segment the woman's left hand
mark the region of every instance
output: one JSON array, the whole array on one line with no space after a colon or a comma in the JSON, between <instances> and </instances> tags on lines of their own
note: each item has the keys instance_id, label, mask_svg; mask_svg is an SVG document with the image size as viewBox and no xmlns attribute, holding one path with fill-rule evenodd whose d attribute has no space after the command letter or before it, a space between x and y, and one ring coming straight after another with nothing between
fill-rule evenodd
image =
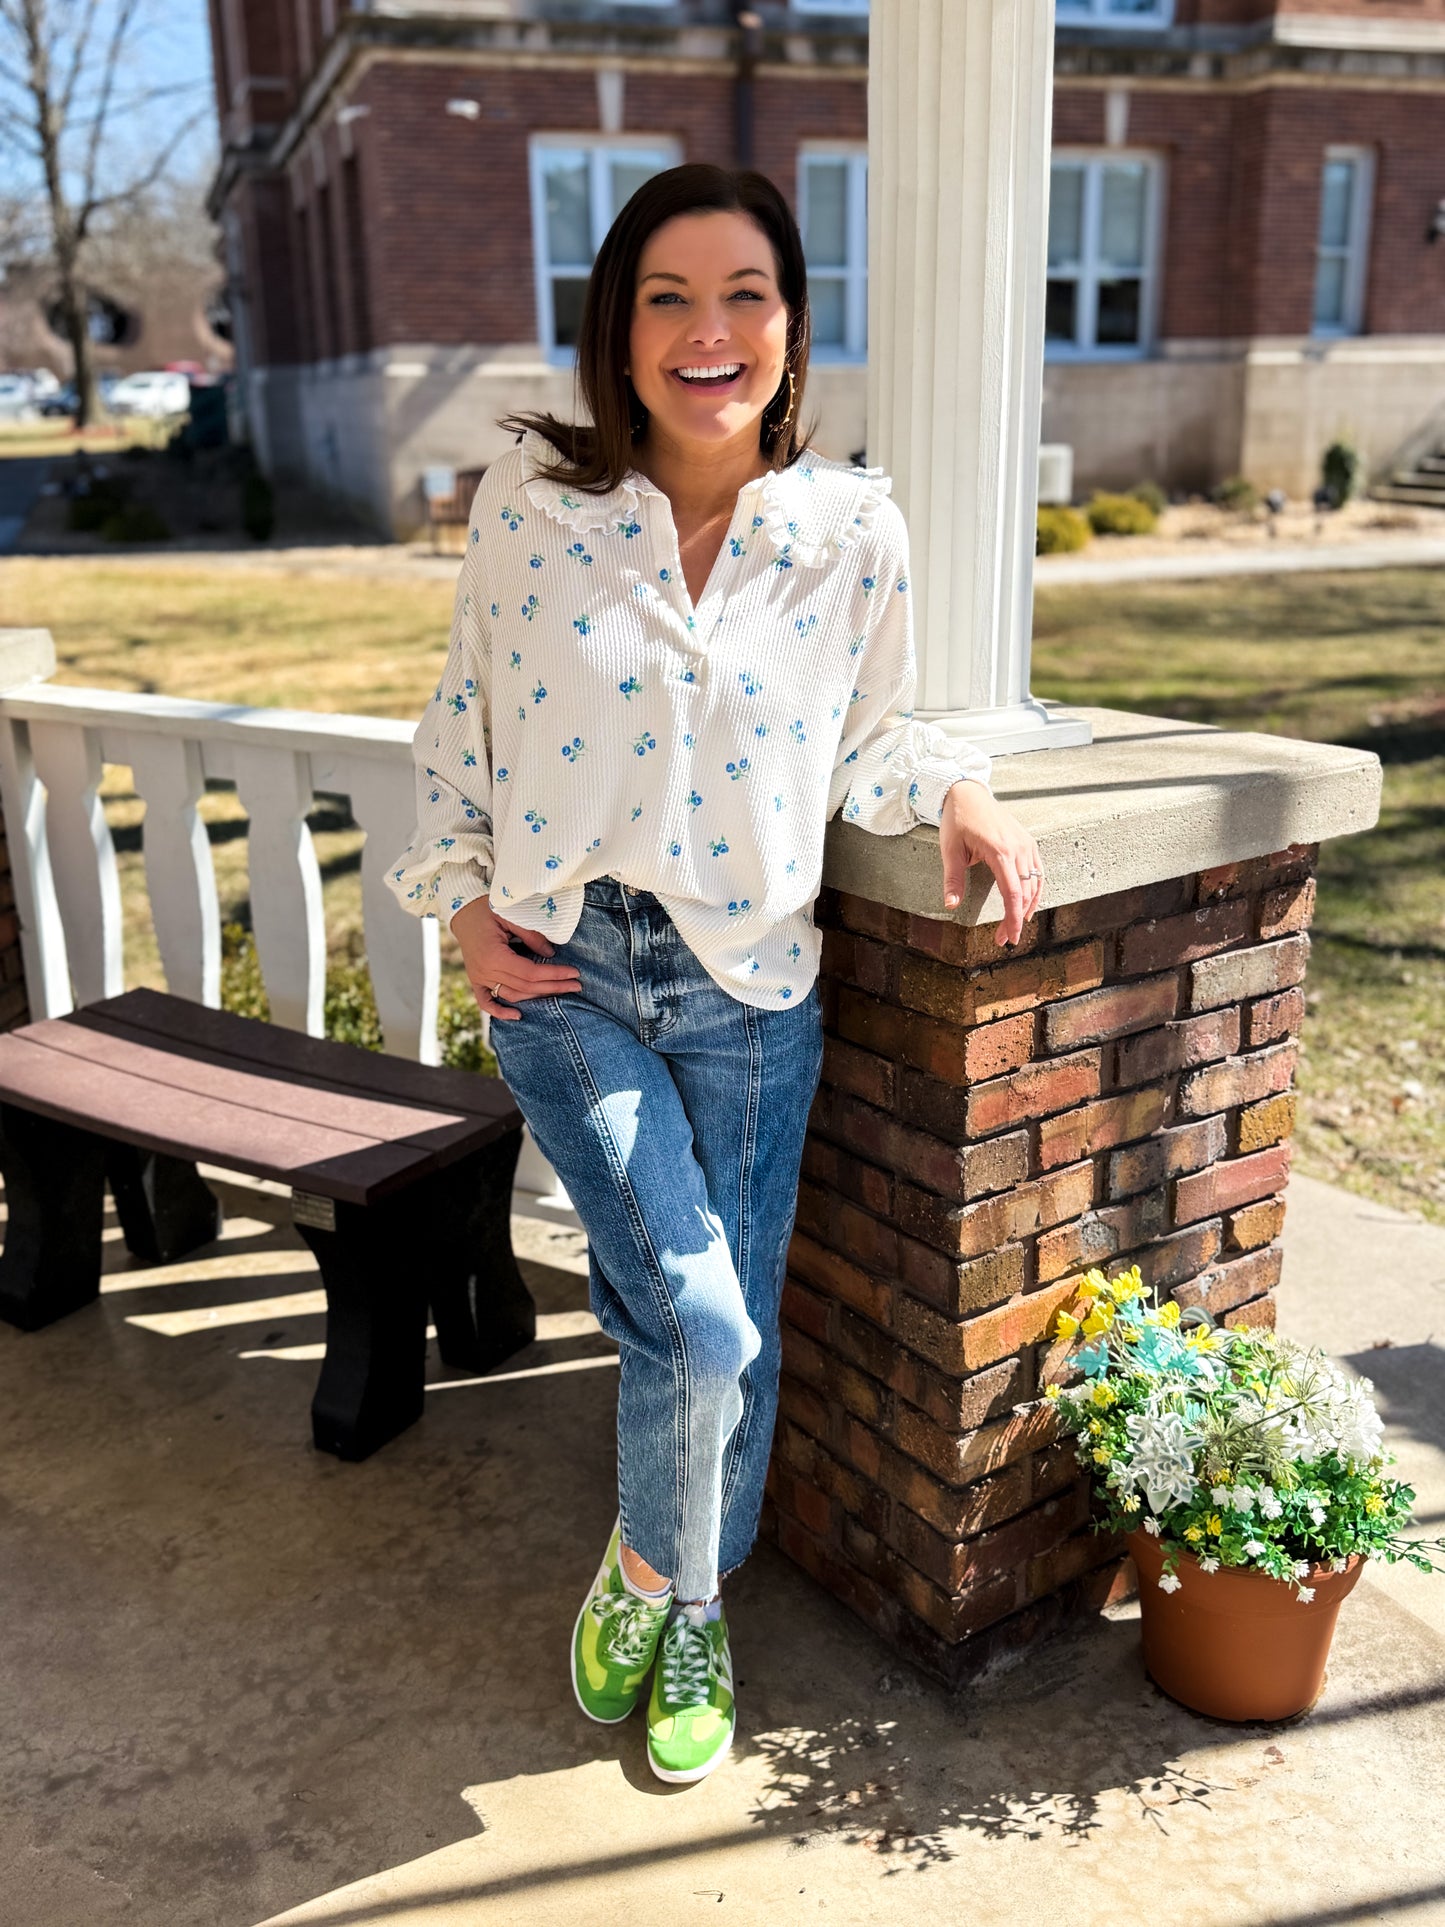
<instances>
[{"instance_id":1,"label":"woman's left hand","mask_svg":"<svg viewBox=\"0 0 1445 1927\"><path fill-rule=\"evenodd\" d=\"M945 909L957 908L964 896L967 868L982 860L993 874L1003 901L1004 914L996 940L999 945L1018 942L1024 923L1034 914L1043 891L1043 867L1036 841L994 798L985 785L971 778L953 783L947 792L939 828Z\"/></svg>"}]
</instances>

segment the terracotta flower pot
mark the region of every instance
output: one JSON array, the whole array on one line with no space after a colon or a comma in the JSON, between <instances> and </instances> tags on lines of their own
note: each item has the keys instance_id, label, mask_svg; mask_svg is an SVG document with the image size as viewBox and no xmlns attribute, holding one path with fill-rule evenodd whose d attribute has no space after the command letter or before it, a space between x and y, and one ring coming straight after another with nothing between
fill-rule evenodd
<instances>
[{"instance_id":1,"label":"terracotta flower pot","mask_svg":"<svg viewBox=\"0 0 1445 1927\"><path fill-rule=\"evenodd\" d=\"M1304 1584L1314 1588L1313 1601L1301 1603L1293 1586L1251 1569L1225 1568L1206 1574L1192 1555L1181 1554L1175 1567L1180 1587L1167 1593L1158 1586L1164 1560L1160 1541L1140 1528L1125 1539L1138 1567L1144 1656L1147 1672L1162 1690L1192 1710L1227 1721L1272 1721L1288 1718L1311 1707L1319 1695L1339 1607L1359 1579L1364 1561L1353 1555L1344 1571L1313 1567Z\"/></svg>"}]
</instances>

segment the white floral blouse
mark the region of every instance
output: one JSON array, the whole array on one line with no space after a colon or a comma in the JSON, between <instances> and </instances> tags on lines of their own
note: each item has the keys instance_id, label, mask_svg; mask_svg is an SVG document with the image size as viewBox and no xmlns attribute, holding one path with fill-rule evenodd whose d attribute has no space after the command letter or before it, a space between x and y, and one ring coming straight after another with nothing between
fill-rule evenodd
<instances>
[{"instance_id":1,"label":"white floral blouse","mask_svg":"<svg viewBox=\"0 0 1445 1927\"><path fill-rule=\"evenodd\" d=\"M964 777L988 782L988 758L911 715L916 673L906 527L886 476L805 452L797 464L743 485L730 527L697 606L689 598L668 496L635 470L610 494L584 494L538 475L551 446L531 430L488 469L475 496L443 677L415 735L419 824L388 880L405 909L444 918L488 891L499 916L564 943L578 925L586 880L605 875L655 893L711 977L742 1002L775 1009L804 997L816 977L821 940L810 913L820 886L825 822L835 813L883 836L939 821L947 788Z\"/></svg>"}]
</instances>

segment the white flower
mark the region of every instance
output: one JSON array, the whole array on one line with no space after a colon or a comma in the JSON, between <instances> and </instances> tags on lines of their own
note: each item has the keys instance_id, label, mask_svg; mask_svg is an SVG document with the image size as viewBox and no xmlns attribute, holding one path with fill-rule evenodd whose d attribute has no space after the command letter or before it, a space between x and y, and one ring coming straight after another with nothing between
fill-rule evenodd
<instances>
[{"instance_id":1,"label":"white flower","mask_svg":"<svg viewBox=\"0 0 1445 1927\"><path fill-rule=\"evenodd\" d=\"M1315 1598L1315 1589L1311 1587L1300 1587L1297 1591L1297 1598L1300 1603L1309 1603Z\"/></svg>"},{"instance_id":2,"label":"white flower","mask_svg":"<svg viewBox=\"0 0 1445 1927\"><path fill-rule=\"evenodd\" d=\"M1348 1569L1348 1559L1344 1556L1335 1556L1330 1562L1330 1569L1335 1572L1342 1572Z\"/></svg>"},{"instance_id":3,"label":"white flower","mask_svg":"<svg viewBox=\"0 0 1445 1927\"><path fill-rule=\"evenodd\" d=\"M1292 1572L1295 1578L1301 1580L1307 1576L1310 1570L1310 1564L1308 1560L1301 1559L1293 1562Z\"/></svg>"},{"instance_id":4,"label":"white flower","mask_svg":"<svg viewBox=\"0 0 1445 1927\"><path fill-rule=\"evenodd\" d=\"M1144 1520L1144 1528L1146 1532L1153 1536L1158 1537L1160 1532L1159 1526L1156 1520L1151 1517Z\"/></svg>"},{"instance_id":5,"label":"white flower","mask_svg":"<svg viewBox=\"0 0 1445 1927\"><path fill-rule=\"evenodd\" d=\"M1263 1555L1267 1549L1265 1543L1257 1539L1252 1539L1244 1545L1244 1551L1248 1556L1255 1557Z\"/></svg>"},{"instance_id":6,"label":"white flower","mask_svg":"<svg viewBox=\"0 0 1445 1927\"><path fill-rule=\"evenodd\" d=\"M1312 1522L1317 1528L1325 1523L1326 1514L1325 1509L1317 1503L1312 1503L1310 1507L1310 1514Z\"/></svg>"},{"instance_id":7,"label":"white flower","mask_svg":"<svg viewBox=\"0 0 1445 1927\"><path fill-rule=\"evenodd\" d=\"M1200 1570L1206 1573L1212 1573L1218 1570L1220 1562L1217 1556L1211 1555L1204 1555L1198 1561Z\"/></svg>"},{"instance_id":8,"label":"white flower","mask_svg":"<svg viewBox=\"0 0 1445 1927\"><path fill-rule=\"evenodd\" d=\"M1221 1485L1217 1485L1211 1488L1211 1498L1214 1504L1219 1507L1228 1506L1231 1502L1232 1493L1229 1487Z\"/></svg>"},{"instance_id":9,"label":"white flower","mask_svg":"<svg viewBox=\"0 0 1445 1927\"><path fill-rule=\"evenodd\" d=\"M1182 1583L1177 1574L1167 1572L1162 1574L1158 1582L1159 1588L1170 1594L1179 1589Z\"/></svg>"},{"instance_id":10,"label":"white flower","mask_svg":"<svg viewBox=\"0 0 1445 1927\"><path fill-rule=\"evenodd\" d=\"M1193 1454L1203 1441L1201 1435L1189 1429L1181 1415L1168 1411L1147 1411L1127 1417L1125 1423L1131 1442L1130 1466L1134 1477L1155 1512L1162 1512L1172 1505L1187 1503L1195 1494Z\"/></svg>"},{"instance_id":11,"label":"white flower","mask_svg":"<svg viewBox=\"0 0 1445 1927\"><path fill-rule=\"evenodd\" d=\"M1259 1504L1262 1515L1267 1519L1274 1519L1280 1517L1283 1511L1282 1503L1272 1488L1267 1486L1260 1489Z\"/></svg>"},{"instance_id":12,"label":"white flower","mask_svg":"<svg viewBox=\"0 0 1445 1927\"><path fill-rule=\"evenodd\" d=\"M1254 1500L1254 1492L1247 1486L1237 1486L1234 1490L1230 1501L1235 1511L1242 1514L1250 1511Z\"/></svg>"}]
</instances>

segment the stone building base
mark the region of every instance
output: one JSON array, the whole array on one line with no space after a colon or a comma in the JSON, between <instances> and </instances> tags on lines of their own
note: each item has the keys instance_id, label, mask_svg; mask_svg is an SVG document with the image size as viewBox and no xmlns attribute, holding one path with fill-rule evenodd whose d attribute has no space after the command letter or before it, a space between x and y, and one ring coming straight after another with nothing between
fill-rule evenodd
<instances>
[{"instance_id":1,"label":"stone building base","mask_svg":"<svg viewBox=\"0 0 1445 1927\"><path fill-rule=\"evenodd\" d=\"M1004 1661L1080 1605L1098 1605L1125 1584L1118 1544L1090 1530L1088 1487L1041 1391L1065 1366L1051 1323L1085 1269L1139 1264L1147 1281L1231 1324L1273 1325L1294 1102L1292 1087L1314 892L1314 847L1293 846L1278 853L1057 908L1038 917L1014 951L995 948L996 925L966 927L827 888L816 906L824 934L825 1065L809 1131L784 1307L784 1376L766 1526L782 1548L916 1663L954 1683Z\"/></svg>"}]
</instances>

